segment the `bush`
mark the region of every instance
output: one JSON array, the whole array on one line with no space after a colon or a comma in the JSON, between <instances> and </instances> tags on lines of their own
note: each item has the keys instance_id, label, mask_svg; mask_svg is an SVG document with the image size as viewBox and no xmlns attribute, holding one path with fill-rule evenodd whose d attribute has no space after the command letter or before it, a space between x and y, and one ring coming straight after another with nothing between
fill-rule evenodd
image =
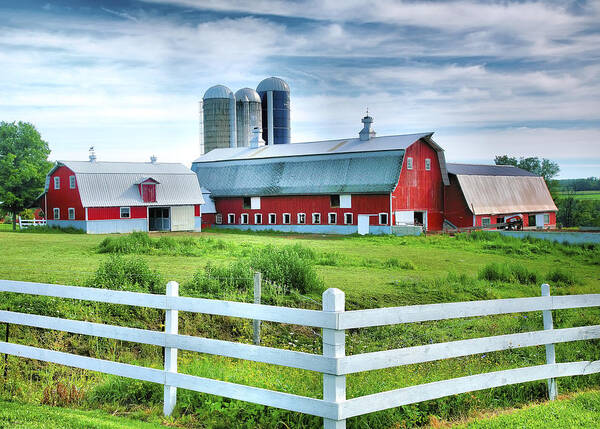
<instances>
[{"instance_id":1,"label":"bush","mask_svg":"<svg viewBox=\"0 0 600 429\"><path fill-rule=\"evenodd\" d=\"M573 273L569 271L568 272L558 267L553 270L549 272L546 276L547 281L554 283L558 285L568 285L570 286L576 284L576 279Z\"/></svg>"},{"instance_id":2,"label":"bush","mask_svg":"<svg viewBox=\"0 0 600 429\"><path fill-rule=\"evenodd\" d=\"M149 251L151 247L151 240L147 233L141 232L132 232L131 234L111 237L106 237L99 245L99 253L117 253L121 254L138 253L145 253Z\"/></svg>"},{"instance_id":3,"label":"bush","mask_svg":"<svg viewBox=\"0 0 600 429\"><path fill-rule=\"evenodd\" d=\"M197 271L191 280L183 285L184 294L190 296L201 296L213 298L224 298L227 294L236 293L241 293L246 294L253 289L253 273L248 264L243 262L235 262L225 266L218 266L208 263L205 268Z\"/></svg>"},{"instance_id":4,"label":"bush","mask_svg":"<svg viewBox=\"0 0 600 429\"><path fill-rule=\"evenodd\" d=\"M88 282L88 286L93 287L115 290L129 290L159 294L165 294L165 284L160 274L156 270L151 270L145 260L138 257L123 257L119 255L111 255L108 260L101 264L93 276Z\"/></svg>"}]
</instances>

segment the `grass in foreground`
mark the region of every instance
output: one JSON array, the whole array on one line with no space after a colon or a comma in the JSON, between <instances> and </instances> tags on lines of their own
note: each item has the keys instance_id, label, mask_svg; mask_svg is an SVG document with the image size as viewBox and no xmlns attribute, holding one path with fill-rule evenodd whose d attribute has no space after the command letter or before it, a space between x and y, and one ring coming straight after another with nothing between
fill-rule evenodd
<instances>
[{"instance_id":1,"label":"grass in foreground","mask_svg":"<svg viewBox=\"0 0 600 429\"><path fill-rule=\"evenodd\" d=\"M38 405L24 404L13 402L0 401L0 428L39 429L92 429L153 429L164 428L164 426L121 417L115 417L100 411L86 411Z\"/></svg>"}]
</instances>

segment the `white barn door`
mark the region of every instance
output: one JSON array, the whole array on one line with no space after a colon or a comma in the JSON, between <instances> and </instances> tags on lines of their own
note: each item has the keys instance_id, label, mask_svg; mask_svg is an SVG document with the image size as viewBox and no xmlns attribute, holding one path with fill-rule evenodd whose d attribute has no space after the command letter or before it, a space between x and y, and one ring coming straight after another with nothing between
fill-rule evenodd
<instances>
[{"instance_id":1,"label":"white barn door","mask_svg":"<svg viewBox=\"0 0 600 429\"><path fill-rule=\"evenodd\" d=\"M368 215L358 215L358 234L360 235L364 235L369 234L369 220L370 216Z\"/></svg>"},{"instance_id":2,"label":"white barn door","mask_svg":"<svg viewBox=\"0 0 600 429\"><path fill-rule=\"evenodd\" d=\"M194 230L195 223L194 220L194 206L191 205L187 206L171 206L171 231L187 231Z\"/></svg>"}]
</instances>

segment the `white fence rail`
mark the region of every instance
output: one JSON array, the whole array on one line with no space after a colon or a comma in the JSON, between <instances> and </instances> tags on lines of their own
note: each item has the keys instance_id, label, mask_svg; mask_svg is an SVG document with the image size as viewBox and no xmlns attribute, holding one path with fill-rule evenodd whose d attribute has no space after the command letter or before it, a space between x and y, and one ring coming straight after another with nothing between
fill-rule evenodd
<instances>
[{"instance_id":1,"label":"white fence rail","mask_svg":"<svg viewBox=\"0 0 600 429\"><path fill-rule=\"evenodd\" d=\"M325 428L345 428L347 418L404 405L466 392L538 380L548 379L550 399L557 395L555 378L600 372L600 361L555 363L554 344L600 338L600 325L553 330L551 310L600 306L600 294L550 297L548 285L542 285L542 297L410 306L344 312L344 294L340 290L330 289L323 293L323 311L287 308L257 304L179 297L177 282L167 284L167 295L159 295L47 284L0 280L0 292L11 292L154 308L166 310L164 332L5 311L0 311L0 322L62 331L153 345L165 348L165 361L163 370L132 365L0 341L0 353L8 354L157 383L164 385L164 413L169 415L175 406L177 387L323 417ZM375 326L523 312L543 311L544 330L432 344L347 356L345 352L345 330ZM492 372L408 387L346 400L346 378L347 374L496 351L541 345L546 345L547 364L543 365ZM177 373L177 353L179 349L315 371L323 374L323 400ZM178 311L185 311L309 326L323 328L323 354L320 355L178 334Z\"/></svg>"},{"instance_id":2,"label":"white fence rail","mask_svg":"<svg viewBox=\"0 0 600 429\"><path fill-rule=\"evenodd\" d=\"M25 229L31 226L45 226L48 222L44 219L22 219L19 215L18 220L19 229Z\"/></svg>"}]
</instances>

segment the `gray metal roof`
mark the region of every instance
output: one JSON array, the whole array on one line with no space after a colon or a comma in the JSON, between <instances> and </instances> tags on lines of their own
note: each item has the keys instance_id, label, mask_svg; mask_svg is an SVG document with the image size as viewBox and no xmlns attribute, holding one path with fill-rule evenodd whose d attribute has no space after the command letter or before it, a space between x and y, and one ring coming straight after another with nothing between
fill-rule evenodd
<instances>
[{"instance_id":1,"label":"gray metal roof","mask_svg":"<svg viewBox=\"0 0 600 429\"><path fill-rule=\"evenodd\" d=\"M260 82L257 88L257 92L270 91L281 91L290 92L289 85L283 80L279 78L275 77L269 77Z\"/></svg>"},{"instance_id":2,"label":"gray metal roof","mask_svg":"<svg viewBox=\"0 0 600 429\"><path fill-rule=\"evenodd\" d=\"M244 101L253 102L261 102L260 96L258 94L254 89L250 88L243 88L237 91L236 90L235 96L236 102Z\"/></svg>"},{"instance_id":3,"label":"gray metal roof","mask_svg":"<svg viewBox=\"0 0 600 429\"><path fill-rule=\"evenodd\" d=\"M211 192L207 189L203 187L202 188L202 196L203 194L204 203L202 206L202 214L212 214L217 213L214 201L211 196Z\"/></svg>"},{"instance_id":4,"label":"gray metal roof","mask_svg":"<svg viewBox=\"0 0 600 429\"><path fill-rule=\"evenodd\" d=\"M313 155L323 155L347 153L363 153L385 151L403 150L421 138L429 139L434 133L420 133L416 134L377 137L367 141L362 141L358 138L353 138L289 144L269 145L256 148L247 147L227 148L217 148L197 158L194 163L251 159L290 157Z\"/></svg>"},{"instance_id":5,"label":"gray metal roof","mask_svg":"<svg viewBox=\"0 0 600 429\"><path fill-rule=\"evenodd\" d=\"M194 173L182 164L160 163L102 162L66 161L58 161L49 173L48 178L59 166L65 166L75 173L78 188L83 207L140 206L152 205L156 206L167 205L185 205L200 204L204 202L197 177ZM156 203L143 202L137 184L149 176L159 182L156 188ZM47 191L49 182L47 177Z\"/></svg>"},{"instance_id":6,"label":"gray metal roof","mask_svg":"<svg viewBox=\"0 0 600 429\"><path fill-rule=\"evenodd\" d=\"M246 158L221 161L194 163L192 169L197 173L199 182L211 191L213 197L242 196L293 195L351 193L390 193L397 185L405 150L390 151L351 153L336 153L324 155L276 157L253 159ZM281 146L302 146L300 145L277 145Z\"/></svg>"},{"instance_id":7,"label":"gray metal roof","mask_svg":"<svg viewBox=\"0 0 600 429\"><path fill-rule=\"evenodd\" d=\"M231 97L232 91L227 87L223 85L216 85L209 88L205 93L202 99L208 99L223 98L227 99Z\"/></svg>"},{"instance_id":8,"label":"gray metal roof","mask_svg":"<svg viewBox=\"0 0 600 429\"><path fill-rule=\"evenodd\" d=\"M468 206L474 214L508 214L539 212L558 211L543 178L538 176L496 175L489 175L457 174L457 178Z\"/></svg>"},{"instance_id":9,"label":"gray metal roof","mask_svg":"<svg viewBox=\"0 0 600 429\"><path fill-rule=\"evenodd\" d=\"M531 176L535 177L537 175L522 169L508 165L494 165L447 163L448 173L456 175L473 175L496 176Z\"/></svg>"}]
</instances>

